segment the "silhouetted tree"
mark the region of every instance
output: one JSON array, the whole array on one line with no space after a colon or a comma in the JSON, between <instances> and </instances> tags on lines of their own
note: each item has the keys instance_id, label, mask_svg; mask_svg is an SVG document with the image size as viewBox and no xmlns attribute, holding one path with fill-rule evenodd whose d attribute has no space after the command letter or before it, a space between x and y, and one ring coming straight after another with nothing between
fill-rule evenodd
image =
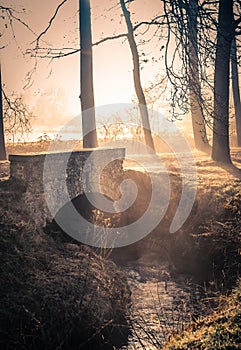
<instances>
[{"instance_id":1,"label":"silhouetted tree","mask_svg":"<svg viewBox=\"0 0 241 350\"><path fill-rule=\"evenodd\" d=\"M202 107L201 100L201 88L199 72L198 44L198 31L197 27L198 23L198 0L189 0L188 9L187 19L188 29L188 43L189 83L190 105L192 122L195 147L199 150L206 152L212 151L207 138L205 120Z\"/></svg>"},{"instance_id":2,"label":"silhouetted tree","mask_svg":"<svg viewBox=\"0 0 241 350\"><path fill-rule=\"evenodd\" d=\"M230 66L230 62L231 46L234 34L233 7L233 0L219 0L219 6L218 25L217 34L216 55L215 62L214 85L214 109L213 132L213 139L212 158L216 161L226 163L231 163L229 140L229 88Z\"/></svg>"},{"instance_id":3,"label":"silhouetted tree","mask_svg":"<svg viewBox=\"0 0 241 350\"><path fill-rule=\"evenodd\" d=\"M166 39L164 56L167 76L172 87L171 94L171 106L173 117L179 118L181 114L185 114L191 108L196 146L200 149L208 148L205 127L205 123L209 123L214 129L212 158L218 160L229 163L230 159L228 127L228 118L227 107L229 103L226 93L227 92L226 79L228 71L226 62L227 56L230 51L230 41L232 37L235 21L236 35L241 33L240 0L227 1L223 0L218 1L192 0L162 0L164 10L163 15L156 16L153 20L132 25L129 12L124 0L120 0L121 6L127 26L128 32L101 39L97 44L116 38L127 37L131 48L134 67L133 71L135 86L137 93L139 104L146 107L145 98L141 85L138 53L134 35L134 31L142 25L150 26L155 25L164 28L161 39ZM226 18L228 14L223 12L222 7L233 8L233 2L236 6L236 16L240 17L234 21ZM145 131L149 130L149 122L146 108L142 108L141 115ZM66 48L67 52L60 52L58 58L79 51ZM170 55L170 47L174 36L176 41L176 47L171 49L173 54ZM147 131L146 136L147 144L152 145ZM51 55L56 55L55 51L50 51ZM213 73L216 77L213 85ZM219 118L220 113L226 115ZM214 111L212 106L214 100ZM177 61L179 66L177 71ZM216 82L220 81L221 85Z\"/></svg>"},{"instance_id":4,"label":"silhouetted tree","mask_svg":"<svg viewBox=\"0 0 241 350\"><path fill-rule=\"evenodd\" d=\"M93 148L98 146L97 135L96 131L95 108L94 98L93 77L92 49L91 21L90 4L90 0L80 0L79 4L80 34L80 38L81 68L80 72L81 76L81 94L80 94L82 114L83 145L84 148Z\"/></svg>"},{"instance_id":5,"label":"silhouetted tree","mask_svg":"<svg viewBox=\"0 0 241 350\"><path fill-rule=\"evenodd\" d=\"M15 27L16 24L20 24L24 27L29 31L34 34L34 33L27 23L21 19L21 15L26 11L24 9L19 11L8 5L0 4L0 10L1 14L0 18L3 23L3 28L4 28L1 32L1 39L5 38L5 32L9 30L11 40L16 40ZM4 130L6 133L6 127L4 127L5 122L6 118L6 110L4 105L7 100L10 101L7 97L3 90L1 75L1 64L0 67L0 160L6 160L6 152L5 143ZM6 48L10 42L9 39L5 42L1 42L0 49L2 50ZM15 127L18 120L18 116L16 116Z\"/></svg>"},{"instance_id":6,"label":"silhouetted tree","mask_svg":"<svg viewBox=\"0 0 241 350\"><path fill-rule=\"evenodd\" d=\"M23 99L22 96L17 96L13 93L10 97L5 94L4 90L2 90L3 94L3 116L5 133L12 134L17 134L21 135L31 132L31 119L34 117L32 112L28 108Z\"/></svg>"},{"instance_id":7,"label":"silhouetted tree","mask_svg":"<svg viewBox=\"0 0 241 350\"><path fill-rule=\"evenodd\" d=\"M173 119L178 118L180 114L186 114L190 109L191 115L195 147L199 150L209 153L211 150L207 137L206 126L209 122L210 113L208 104L204 97L204 92L206 88L210 86L208 82L208 75L206 69L208 62L206 51L209 51L211 45L202 45L205 38L205 34L206 23L202 23L204 17L206 22L209 14L201 9L204 3L197 0L162 0L164 9L166 28L165 61L165 66L168 78L171 85L171 102ZM173 47L173 38L175 38L176 48Z\"/></svg>"},{"instance_id":8,"label":"silhouetted tree","mask_svg":"<svg viewBox=\"0 0 241 350\"><path fill-rule=\"evenodd\" d=\"M91 21L90 2L89 0L79 0L79 25L80 47L72 50L69 52L65 53L65 48L59 49L40 48L40 42L42 38L49 30L58 14L60 9L68 0L62 0L56 8L52 17L51 17L47 26L37 37L35 41L35 48L27 51L31 56L45 58L51 57L56 58L64 57L76 53L80 52L80 95L82 115L83 145L84 148L93 148L98 146L97 135L96 130L95 109L94 97L93 76L92 47ZM47 50L48 53L41 54Z\"/></svg>"},{"instance_id":9,"label":"silhouetted tree","mask_svg":"<svg viewBox=\"0 0 241 350\"><path fill-rule=\"evenodd\" d=\"M5 160L7 159L6 154L5 141L4 132L3 115L3 102L2 87L1 70L1 64L0 66L0 160Z\"/></svg>"},{"instance_id":10,"label":"silhouetted tree","mask_svg":"<svg viewBox=\"0 0 241 350\"><path fill-rule=\"evenodd\" d=\"M138 100L140 112L143 128L145 140L146 145L155 150L154 144L150 127L148 112L145 96L142 88L140 74L140 67L139 56L134 36L134 31L130 17L130 13L127 8L124 0L120 0L120 2L123 13L126 23L128 32L127 36L131 51L132 55L133 63L133 72L134 84L136 93Z\"/></svg>"},{"instance_id":11,"label":"silhouetted tree","mask_svg":"<svg viewBox=\"0 0 241 350\"><path fill-rule=\"evenodd\" d=\"M0 67L0 160L6 160L5 134L10 134L12 135L17 134L22 135L25 133L29 133L31 130L31 120L33 117L33 113L29 110L27 106L24 102L22 96L17 96L13 94L10 97L6 95L5 90L4 92L1 76L1 65Z\"/></svg>"},{"instance_id":12,"label":"silhouetted tree","mask_svg":"<svg viewBox=\"0 0 241 350\"><path fill-rule=\"evenodd\" d=\"M240 148L241 146L241 109L240 92L239 83L238 68L238 64L236 38L234 37L232 45L231 61L232 81L232 88L234 104L235 112L236 129L237 137L237 144Z\"/></svg>"}]
</instances>

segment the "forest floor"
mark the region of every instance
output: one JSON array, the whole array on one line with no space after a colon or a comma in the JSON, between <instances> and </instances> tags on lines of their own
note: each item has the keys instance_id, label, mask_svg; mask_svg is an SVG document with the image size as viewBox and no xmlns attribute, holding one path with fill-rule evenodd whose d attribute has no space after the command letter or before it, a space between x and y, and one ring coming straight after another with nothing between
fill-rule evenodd
<instances>
[{"instance_id":1,"label":"forest floor","mask_svg":"<svg viewBox=\"0 0 241 350\"><path fill-rule=\"evenodd\" d=\"M162 243L168 252L163 259L153 259L153 255L148 256L142 253L147 249L140 249L140 244L136 246L137 252L136 259L120 267L126 276L132 292L133 314L130 318L133 326L133 333L130 344L125 349L155 349L163 347L167 349L238 349L241 337L241 313L240 306L241 284L239 283L241 260L241 173L238 169L241 165L241 149L232 149L232 156L234 167L222 167L212 161L202 153L194 152L197 169L197 194L193 209L189 218L177 238L173 239L166 235ZM180 193L181 180L180 169L175 161L175 157L164 153L161 157L167 168L178 197ZM9 152L18 154L23 153L46 151L48 144L34 144L34 148L27 144L13 148L9 148ZM193 308L193 300L199 303L201 294L204 289L206 294L203 300L209 305L208 312L200 311L198 307ZM9 162L0 162L0 177L4 183L9 175ZM126 172L135 177L140 171L136 164L125 163ZM18 242L10 241L14 249L9 252L14 255L22 243L18 238ZM141 186L148 192L148 182L143 174ZM13 232L21 231L20 239L24 235L23 230L14 225ZM11 200L7 200L8 212L17 208L11 208ZM4 223L4 229L6 234L6 227L13 227L8 223ZM158 177L158 172L152 165L152 171ZM156 232L152 240L155 246ZM148 239L146 243L150 253ZM33 322L33 315L28 316ZM6 211L6 202L3 206ZM197 293L199 300L195 299ZM192 284L186 284L192 280ZM181 302L184 297L185 303ZM186 301L192 299L191 303Z\"/></svg>"}]
</instances>

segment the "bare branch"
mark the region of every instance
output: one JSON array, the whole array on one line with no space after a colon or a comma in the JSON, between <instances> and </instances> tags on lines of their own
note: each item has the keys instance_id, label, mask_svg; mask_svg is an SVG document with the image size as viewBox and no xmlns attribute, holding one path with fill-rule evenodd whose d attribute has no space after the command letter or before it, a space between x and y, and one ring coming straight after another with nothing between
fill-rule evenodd
<instances>
[{"instance_id":1,"label":"bare branch","mask_svg":"<svg viewBox=\"0 0 241 350\"><path fill-rule=\"evenodd\" d=\"M22 134L31 132L31 119L33 119L33 114L27 107L23 100L22 96L17 96L14 94L11 95L11 98L6 95L4 89L2 89L3 97L3 116L5 127L5 132L13 134L18 133Z\"/></svg>"},{"instance_id":2,"label":"bare branch","mask_svg":"<svg viewBox=\"0 0 241 350\"><path fill-rule=\"evenodd\" d=\"M43 35L45 35L51 26L58 13L60 9L64 4L64 3L68 1L67 0L63 0L57 7L55 11L53 16L51 18L48 25L45 29L45 30L40 33L35 41L36 43L36 47L38 47L39 43L40 40Z\"/></svg>"},{"instance_id":3,"label":"bare branch","mask_svg":"<svg viewBox=\"0 0 241 350\"><path fill-rule=\"evenodd\" d=\"M80 52L80 49L68 48L63 48L57 49L59 48L54 49L48 48L39 48L35 50L30 49L26 50L26 54L30 55L31 57L49 59L56 59L69 56L77 53ZM66 51L68 52L63 52Z\"/></svg>"},{"instance_id":4,"label":"bare branch","mask_svg":"<svg viewBox=\"0 0 241 350\"><path fill-rule=\"evenodd\" d=\"M121 34L120 34L113 36L106 37L102 39L97 42L93 43L92 46L96 46L107 41L117 39L124 37L126 38L128 34L127 33L123 33Z\"/></svg>"},{"instance_id":5,"label":"bare branch","mask_svg":"<svg viewBox=\"0 0 241 350\"><path fill-rule=\"evenodd\" d=\"M20 23L25 27L32 33L35 35L37 34L32 30L30 26L20 18L15 15L15 13L22 14L25 12L17 11L17 10L10 7L5 7L1 5L0 6L0 10L1 10L7 13L9 19L13 19Z\"/></svg>"}]
</instances>

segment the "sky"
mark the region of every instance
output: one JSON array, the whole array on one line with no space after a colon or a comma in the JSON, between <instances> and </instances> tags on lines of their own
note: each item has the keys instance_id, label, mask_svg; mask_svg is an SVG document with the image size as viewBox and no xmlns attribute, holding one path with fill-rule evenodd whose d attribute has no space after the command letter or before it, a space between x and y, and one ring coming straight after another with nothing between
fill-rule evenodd
<instances>
[{"instance_id":1,"label":"sky","mask_svg":"<svg viewBox=\"0 0 241 350\"><path fill-rule=\"evenodd\" d=\"M10 6L16 10L25 12L17 14L31 29L35 34L30 31L20 23L12 22L16 40L12 40L12 33L10 27L5 28L6 20L2 18L0 23L3 34L0 38L0 46L7 46L0 50L0 55L2 71L2 79L6 90L9 94L13 91L19 94L23 94L25 99L37 117L32 123L36 126L42 126L47 130L53 128L56 123L62 124L72 116L80 113L80 106L79 95L80 91L79 74L79 53L64 58L52 60L37 58L37 67L31 78L30 87L23 89L26 84L26 75L35 66L35 60L29 55L24 54L27 48L34 47L35 35L41 33L47 26L60 0L26 0L8 1L1 0L2 5ZM130 49L127 40L111 40L93 48L93 60L95 99L96 106L114 103L130 103L135 95L132 73L132 61ZM78 0L68 0L61 8L49 31L42 37L41 46L54 48L67 47L79 48L78 21ZM93 43L104 37L126 32L126 26L121 15L121 10L117 0L91 0L92 34ZM160 0L135 0L130 6L133 23L142 20L147 20L158 14L160 10ZM144 87L160 71L160 64L148 62L142 66L141 74ZM153 40L151 45L147 44L145 48L149 58L159 56L161 43L157 40ZM142 54L144 46L138 46L139 53ZM138 40L144 38L139 33ZM151 37L151 32L145 38Z\"/></svg>"}]
</instances>

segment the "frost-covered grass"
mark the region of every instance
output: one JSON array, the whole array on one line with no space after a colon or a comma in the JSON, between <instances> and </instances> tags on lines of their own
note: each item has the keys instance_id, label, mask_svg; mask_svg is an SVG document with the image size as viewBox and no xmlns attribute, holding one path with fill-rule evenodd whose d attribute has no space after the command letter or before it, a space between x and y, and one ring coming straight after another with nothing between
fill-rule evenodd
<instances>
[{"instance_id":1,"label":"frost-covered grass","mask_svg":"<svg viewBox=\"0 0 241 350\"><path fill-rule=\"evenodd\" d=\"M184 332L177 335L173 335L163 348L164 350L191 349L209 350L218 349L240 349L241 333L241 279L239 279L236 287L230 296L226 297L219 306L211 315L199 319L187 329Z\"/></svg>"}]
</instances>

